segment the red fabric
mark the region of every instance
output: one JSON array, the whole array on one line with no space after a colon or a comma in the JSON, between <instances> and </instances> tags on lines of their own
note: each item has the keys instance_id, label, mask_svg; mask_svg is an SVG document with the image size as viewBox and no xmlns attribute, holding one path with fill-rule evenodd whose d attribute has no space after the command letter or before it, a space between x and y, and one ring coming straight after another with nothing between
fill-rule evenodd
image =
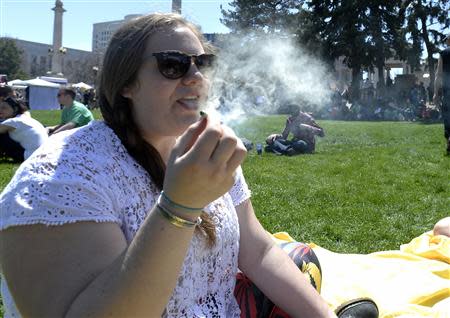
<instances>
[{"instance_id":1,"label":"red fabric","mask_svg":"<svg viewBox=\"0 0 450 318\"><path fill-rule=\"evenodd\" d=\"M241 310L241 318L290 318L290 316L281 309L273 304L270 299L267 298L251 280L242 273L238 273L234 294ZM310 247L302 243L296 242L285 244L281 244L281 248L288 254L300 270L306 274L310 279L311 283L316 289L320 290L320 281L314 281L314 276L321 278L321 272L320 265L316 256ZM314 264L316 269L316 275L311 275L308 271L312 264Z\"/></svg>"},{"instance_id":2,"label":"red fabric","mask_svg":"<svg viewBox=\"0 0 450 318\"><path fill-rule=\"evenodd\" d=\"M257 317L257 310L255 298L255 295L251 290L254 285L244 274L238 272L237 276L237 280L235 289L234 294L240 307L241 311L241 318L246 318Z\"/></svg>"}]
</instances>

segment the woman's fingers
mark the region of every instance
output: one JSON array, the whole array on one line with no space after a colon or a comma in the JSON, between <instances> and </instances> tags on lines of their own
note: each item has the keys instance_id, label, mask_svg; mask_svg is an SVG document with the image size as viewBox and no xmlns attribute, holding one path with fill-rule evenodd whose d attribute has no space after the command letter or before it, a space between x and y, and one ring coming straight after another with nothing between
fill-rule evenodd
<instances>
[{"instance_id":1,"label":"woman's fingers","mask_svg":"<svg viewBox=\"0 0 450 318\"><path fill-rule=\"evenodd\" d=\"M218 144L211 157L211 163L222 166L225 170L226 174L233 174L237 168L242 162L246 158L247 150L242 142L229 127L223 126L223 134Z\"/></svg>"},{"instance_id":2,"label":"woman's fingers","mask_svg":"<svg viewBox=\"0 0 450 318\"><path fill-rule=\"evenodd\" d=\"M221 140L223 133L223 126L221 126L219 122L216 121L210 117L207 117L206 126L202 133L198 136L197 140L190 150L187 155L191 158L196 161L204 162L209 160L212 154Z\"/></svg>"},{"instance_id":3,"label":"woman's fingers","mask_svg":"<svg viewBox=\"0 0 450 318\"><path fill-rule=\"evenodd\" d=\"M179 137L171 153L170 162L174 162L175 158L179 157L183 155L190 150L195 143L199 136L205 128L207 124L207 119L202 117L199 121L193 124L186 130L184 134Z\"/></svg>"},{"instance_id":4,"label":"woman's fingers","mask_svg":"<svg viewBox=\"0 0 450 318\"><path fill-rule=\"evenodd\" d=\"M246 153L245 147L232 131L218 123L208 118L191 126L178 140L172 152L171 157L168 163L164 183L164 190L174 201L187 206L204 206L221 196L231 187L234 182L233 174L244 158Z\"/></svg>"},{"instance_id":5,"label":"woman's fingers","mask_svg":"<svg viewBox=\"0 0 450 318\"><path fill-rule=\"evenodd\" d=\"M242 142L239 139L236 147L235 150L230 158L227 162L226 168L228 173L234 173L235 171L245 158L246 157L247 151L245 147Z\"/></svg>"},{"instance_id":6,"label":"woman's fingers","mask_svg":"<svg viewBox=\"0 0 450 318\"><path fill-rule=\"evenodd\" d=\"M223 126L223 132L221 137L219 141L210 158L212 163L219 164L226 163L233 154L235 150L238 143L238 138L230 128Z\"/></svg>"}]
</instances>

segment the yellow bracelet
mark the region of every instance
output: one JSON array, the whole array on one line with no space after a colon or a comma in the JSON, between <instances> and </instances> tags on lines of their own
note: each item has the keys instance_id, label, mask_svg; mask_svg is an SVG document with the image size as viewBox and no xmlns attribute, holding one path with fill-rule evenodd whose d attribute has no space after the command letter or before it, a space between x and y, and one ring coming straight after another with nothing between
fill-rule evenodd
<instances>
[{"instance_id":1,"label":"yellow bracelet","mask_svg":"<svg viewBox=\"0 0 450 318\"><path fill-rule=\"evenodd\" d=\"M199 216L195 222L188 220L182 218L175 215L168 210L163 207L162 207L158 202L157 207L161 215L165 218L172 224L180 228L189 228L197 226L201 224L202 220Z\"/></svg>"}]
</instances>

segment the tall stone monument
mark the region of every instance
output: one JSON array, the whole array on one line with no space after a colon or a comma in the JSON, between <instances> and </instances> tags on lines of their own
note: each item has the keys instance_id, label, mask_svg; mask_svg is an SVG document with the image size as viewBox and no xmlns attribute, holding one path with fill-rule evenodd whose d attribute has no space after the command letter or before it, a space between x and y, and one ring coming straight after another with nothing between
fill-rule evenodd
<instances>
[{"instance_id":1,"label":"tall stone monument","mask_svg":"<svg viewBox=\"0 0 450 318\"><path fill-rule=\"evenodd\" d=\"M172 12L175 13L181 14L182 0L172 0Z\"/></svg>"},{"instance_id":2,"label":"tall stone monument","mask_svg":"<svg viewBox=\"0 0 450 318\"><path fill-rule=\"evenodd\" d=\"M62 62L63 56L66 52L66 49L62 47L62 32L63 14L66 10L63 8L63 4L61 0L55 0L55 6L52 10L56 13L54 13L53 38L53 45L51 53L52 53L51 74L58 76L63 76L62 71Z\"/></svg>"}]
</instances>

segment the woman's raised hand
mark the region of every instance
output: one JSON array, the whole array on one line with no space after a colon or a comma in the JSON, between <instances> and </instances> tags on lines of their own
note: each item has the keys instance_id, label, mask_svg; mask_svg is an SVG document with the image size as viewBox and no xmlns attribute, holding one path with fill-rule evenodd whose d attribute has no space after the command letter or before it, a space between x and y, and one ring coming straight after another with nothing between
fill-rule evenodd
<instances>
[{"instance_id":1,"label":"woman's raised hand","mask_svg":"<svg viewBox=\"0 0 450 318\"><path fill-rule=\"evenodd\" d=\"M190 126L187 130L177 141L168 162L163 189L168 197L179 204L194 208L202 208L228 191L234 183L234 172L244 159L246 155L246 148L240 140L231 129L208 117L204 117L196 123Z\"/></svg>"}]
</instances>

